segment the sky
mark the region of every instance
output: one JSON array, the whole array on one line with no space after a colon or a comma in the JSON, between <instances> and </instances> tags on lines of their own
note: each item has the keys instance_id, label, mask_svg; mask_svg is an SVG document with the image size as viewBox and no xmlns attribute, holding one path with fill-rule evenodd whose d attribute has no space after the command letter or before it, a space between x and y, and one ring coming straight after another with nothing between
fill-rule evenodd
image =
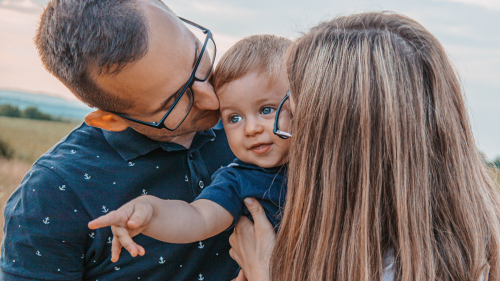
<instances>
[{"instance_id":1,"label":"sky","mask_svg":"<svg viewBox=\"0 0 500 281\"><path fill-rule=\"evenodd\" d=\"M477 143L480 149L491 159L500 155L500 0L306 0L255 0L251 1L231 0L163 0L178 15L207 27L214 33L214 38L217 45L219 58L230 46L243 37L255 34L274 34L294 38L320 22L327 20L339 15L346 15L359 12L389 10L406 15L418 21L440 40L455 66L460 77L466 98ZM33 41L40 15L47 0L0 0L0 89L20 90L33 93L42 93L61 97L71 100L75 99L67 88L43 69Z\"/></svg>"}]
</instances>

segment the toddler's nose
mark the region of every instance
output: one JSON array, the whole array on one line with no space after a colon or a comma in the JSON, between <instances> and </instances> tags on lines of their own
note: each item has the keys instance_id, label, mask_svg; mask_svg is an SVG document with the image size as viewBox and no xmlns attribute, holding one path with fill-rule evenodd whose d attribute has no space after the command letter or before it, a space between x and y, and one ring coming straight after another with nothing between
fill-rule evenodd
<instances>
[{"instance_id":1,"label":"toddler's nose","mask_svg":"<svg viewBox=\"0 0 500 281\"><path fill-rule=\"evenodd\" d=\"M247 118L245 125L245 134L248 136L253 136L257 134L261 134L264 130L264 126L254 118Z\"/></svg>"}]
</instances>

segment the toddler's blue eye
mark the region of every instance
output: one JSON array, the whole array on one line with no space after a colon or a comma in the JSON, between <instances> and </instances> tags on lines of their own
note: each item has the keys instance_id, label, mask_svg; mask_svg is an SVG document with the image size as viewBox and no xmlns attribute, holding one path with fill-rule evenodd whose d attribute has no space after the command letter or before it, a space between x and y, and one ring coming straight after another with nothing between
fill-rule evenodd
<instances>
[{"instance_id":1,"label":"toddler's blue eye","mask_svg":"<svg viewBox=\"0 0 500 281\"><path fill-rule=\"evenodd\" d=\"M234 116L230 118L230 120L232 123L236 123L242 120L242 117L238 116Z\"/></svg>"},{"instance_id":2,"label":"toddler's blue eye","mask_svg":"<svg viewBox=\"0 0 500 281\"><path fill-rule=\"evenodd\" d=\"M266 114L264 115L270 114L275 111L273 110L275 109L268 107L266 107L261 110L261 114Z\"/></svg>"}]
</instances>

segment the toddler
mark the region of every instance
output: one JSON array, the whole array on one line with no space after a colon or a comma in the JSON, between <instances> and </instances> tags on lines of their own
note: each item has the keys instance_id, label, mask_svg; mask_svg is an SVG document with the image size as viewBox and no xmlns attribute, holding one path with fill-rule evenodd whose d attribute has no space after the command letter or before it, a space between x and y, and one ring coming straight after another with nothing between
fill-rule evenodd
<instances>
[{"instance_id":1,"label":"toddler","mask_svg":"<svg viewBox=\"0 0 500 281\"><path fill-rule=\"evenodd\" d=\"M221 59L214 73L214 86L220 102L220 113L230 147L237 158L229 165L218 170L212 177L212 181L192 203L176 200L165 200L146 195L135 199L118 209L89 223L91 229L111 226L114 236L112 244L112 261L117 262L122 247L126 248L133 256L144 255L145 250L131 239L141 233L159 240L172 243L189 243L203 240L220 233L232 226L241 215L250 215L242 200L247 197L255 197L262 205L270 221L276 226L279 221L279 212L284 203L286 193L285 174L290 142L273 134L273 126L277 108L288 90L282 58L291 40L270 35L256 35L244 39L235 44ZM284 106L280 118L280 126L291 127L289 109Z\"/></svg>"}]
</instances>

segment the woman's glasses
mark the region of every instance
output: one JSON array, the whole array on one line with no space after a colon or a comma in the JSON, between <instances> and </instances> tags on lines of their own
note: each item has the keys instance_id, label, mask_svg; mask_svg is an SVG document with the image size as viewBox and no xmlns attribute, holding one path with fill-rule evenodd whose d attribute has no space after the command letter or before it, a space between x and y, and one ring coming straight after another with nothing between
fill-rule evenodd
<instances>
[{"instance_id":1,"label":"woman's glasses","mask_svg":"<svg viewBox=\"0 0 500 281\"><path fill-rule=\"evenodd\" d=\"M289 89L285 96L279 105L277 111L275 118L274 128L273 129L273 133L283 139L287 139L292 137L291 131L292 127L293 117L290 106L289 97Z\"/></svg>"}]
</instances>

